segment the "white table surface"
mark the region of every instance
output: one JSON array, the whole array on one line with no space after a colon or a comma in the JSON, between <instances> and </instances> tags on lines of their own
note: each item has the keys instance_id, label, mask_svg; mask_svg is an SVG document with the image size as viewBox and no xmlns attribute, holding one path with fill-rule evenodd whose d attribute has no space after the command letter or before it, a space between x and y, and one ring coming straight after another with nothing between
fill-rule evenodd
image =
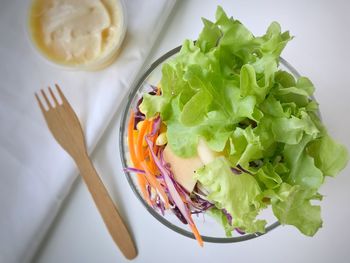
<instances>
[{"instance_id":1,"label":"white table surface","mask_svg":"<svg viewBox=\"0 0 350 263\"><path fill-rule=\"evenodd\" d=\"M228 14L240 19L253 33L258 35L263 33L271 21L275 20L280 22L284 30L288 29L295 38L286 48L282 56L294 66L302 74L310 77L316 87L316 97L320 104L323 119L332 135L350 149L350 128L349 117L342 117L350 112L350 104L347 100L350 96L350 54L349 50L350 36L350 2L346 0L281 1L277 0L259 1L246 0L224 1L185 1L179 0L147 63L148 65L163 53L180 44L184 38L195 39L202 27L200 16L213 19L217 3L222 5ZM136 262L230 262L349 262L349 238L350 198L350 167L346 168L336 179L328 178L321 190L325 197L322 203L323 227L313 238L305 237L292 227L279 227L267 235L245 242L230 244L217 244L205 243L204 248L200 248L194 240L182 236L168 229L157 221L147 212L131 190L121 169L118 145L120 110L119 110L92 156L96 167L120 210L132 230L139 252ZM78 179L55 222L34 259L35 262L127 262L115 246L107 232L84 184Z\"/></svg>"}]
</instances>

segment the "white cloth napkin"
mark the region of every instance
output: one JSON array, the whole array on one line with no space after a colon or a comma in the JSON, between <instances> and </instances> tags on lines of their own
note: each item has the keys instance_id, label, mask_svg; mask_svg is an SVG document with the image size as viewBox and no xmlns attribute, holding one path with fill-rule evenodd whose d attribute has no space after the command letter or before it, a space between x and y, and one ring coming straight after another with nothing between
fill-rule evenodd
<instances>
[{"instance_id":1,"label":"white cloth napkin","mask_svg":"<svg viewBox=\"0 0 350 263\"><path fill-rule=\"evenodd\" d=\"M165 21L174 5L175 0L139 0L125 1L128 20L127 32L120 55L114 64L104 70L95 72L64 71L51 65L41 58L31 45L26 33L26 21L27 3L23 0L1 1L0 6L0 169L0 262L29 262L53 220L78 173L72 160L58 145L49 132L34 98L34 92L58 82L79 117L86 135L88 147L91 152L101 136L142 66Z\"/></svg>"}]
</instances>

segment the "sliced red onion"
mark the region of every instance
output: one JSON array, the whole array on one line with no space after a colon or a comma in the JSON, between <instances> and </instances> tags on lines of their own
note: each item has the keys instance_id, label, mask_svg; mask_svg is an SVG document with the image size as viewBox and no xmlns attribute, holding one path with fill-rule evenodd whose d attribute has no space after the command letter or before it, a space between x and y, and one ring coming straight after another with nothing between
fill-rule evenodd
<instances>
[{"instance_id":1,"label":"sliced red onion","mask_svg":"<svg viewBox=\"0 0 350 263\"><path fill-rule=\"evenodd\" d=\"M174 203L184 217L187 222L193 225L193 221L190 215L190 211L186 205L182 200L180 195L176 188L176 187L173 182L169 175L169 173L162 164L160 160L155 154L153 150L153 144L151 140L150 140L148 136L146 136L146 141L150 150L150 152L156 165L163 176L164 178L165 183L169 191L169 194L174 202Z\"/></svg>"},{"instance_id":2,"label":"sliced red onion","mask_svg":"<svg viewBox=\"0 0 350 263\"><path fill-rule=\"evenodd\" d=\"M192 223L192 219L190 217L190 212L188 208L182 200L182 199L178 191L177 190L175 185L167 173L164 174L164 179L167 186L169 190L169 193L172 198L174 202L177 207L188 223Z\"/></svg>"},{"instance_id":3,"label":"sliced red onion","mask_svg":"<svg viewBox=\"0 0 350 263\"><path fill-rule=\"evenodd\" d=\"M177 189L180 192L187 198L187 196L189 200L190 193L182 186L182 185L178 183L172 171L171 170L171 165L165 161L163 152L164 150L165 149L160 149L159 152L159 158L161 162L161 163L168 172L169 175Z\"/></svg>"}]
</instances>

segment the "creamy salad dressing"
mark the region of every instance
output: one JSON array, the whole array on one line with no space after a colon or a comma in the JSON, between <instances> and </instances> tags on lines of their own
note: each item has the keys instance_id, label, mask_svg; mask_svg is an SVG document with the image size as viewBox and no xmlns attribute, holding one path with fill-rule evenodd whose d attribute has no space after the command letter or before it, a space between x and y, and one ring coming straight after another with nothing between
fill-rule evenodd
<instances>
[{"instance_id":1,"label":"creamy salad dressing","mask_svg":"<svg viewBox=\"0 0 350 263\"><path fill-rule=\"evenodd\" d=\"M42 52L50 59L61 64L72 65L87 64L108 56L120 43L120 39L123 32L122 10L119 1L115 0L33 0L32 7L30 13L30 27L33 40Z\"/></svg>"}]
</instances>

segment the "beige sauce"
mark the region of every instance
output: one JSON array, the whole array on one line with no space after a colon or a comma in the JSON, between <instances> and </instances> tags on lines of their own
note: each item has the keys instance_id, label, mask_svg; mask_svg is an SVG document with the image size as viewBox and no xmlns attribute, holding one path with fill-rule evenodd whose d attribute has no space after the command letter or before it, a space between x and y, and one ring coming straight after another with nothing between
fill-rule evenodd
<instances>
[{"instance_id":1,"label":"beige sauce","mask_svg":"<svg viewBox=\"0 0 350 263\"><path fill-rule=\"evenodd\" d=\"M88 64L96 60L99 60L109 56L119 43L123 30L121 7L119 1L113 0L33 0L29 18L30 29L32 39L41 52L51 60L57 63L65 65L75 65Z\"/></svg>"}]
</instances>

